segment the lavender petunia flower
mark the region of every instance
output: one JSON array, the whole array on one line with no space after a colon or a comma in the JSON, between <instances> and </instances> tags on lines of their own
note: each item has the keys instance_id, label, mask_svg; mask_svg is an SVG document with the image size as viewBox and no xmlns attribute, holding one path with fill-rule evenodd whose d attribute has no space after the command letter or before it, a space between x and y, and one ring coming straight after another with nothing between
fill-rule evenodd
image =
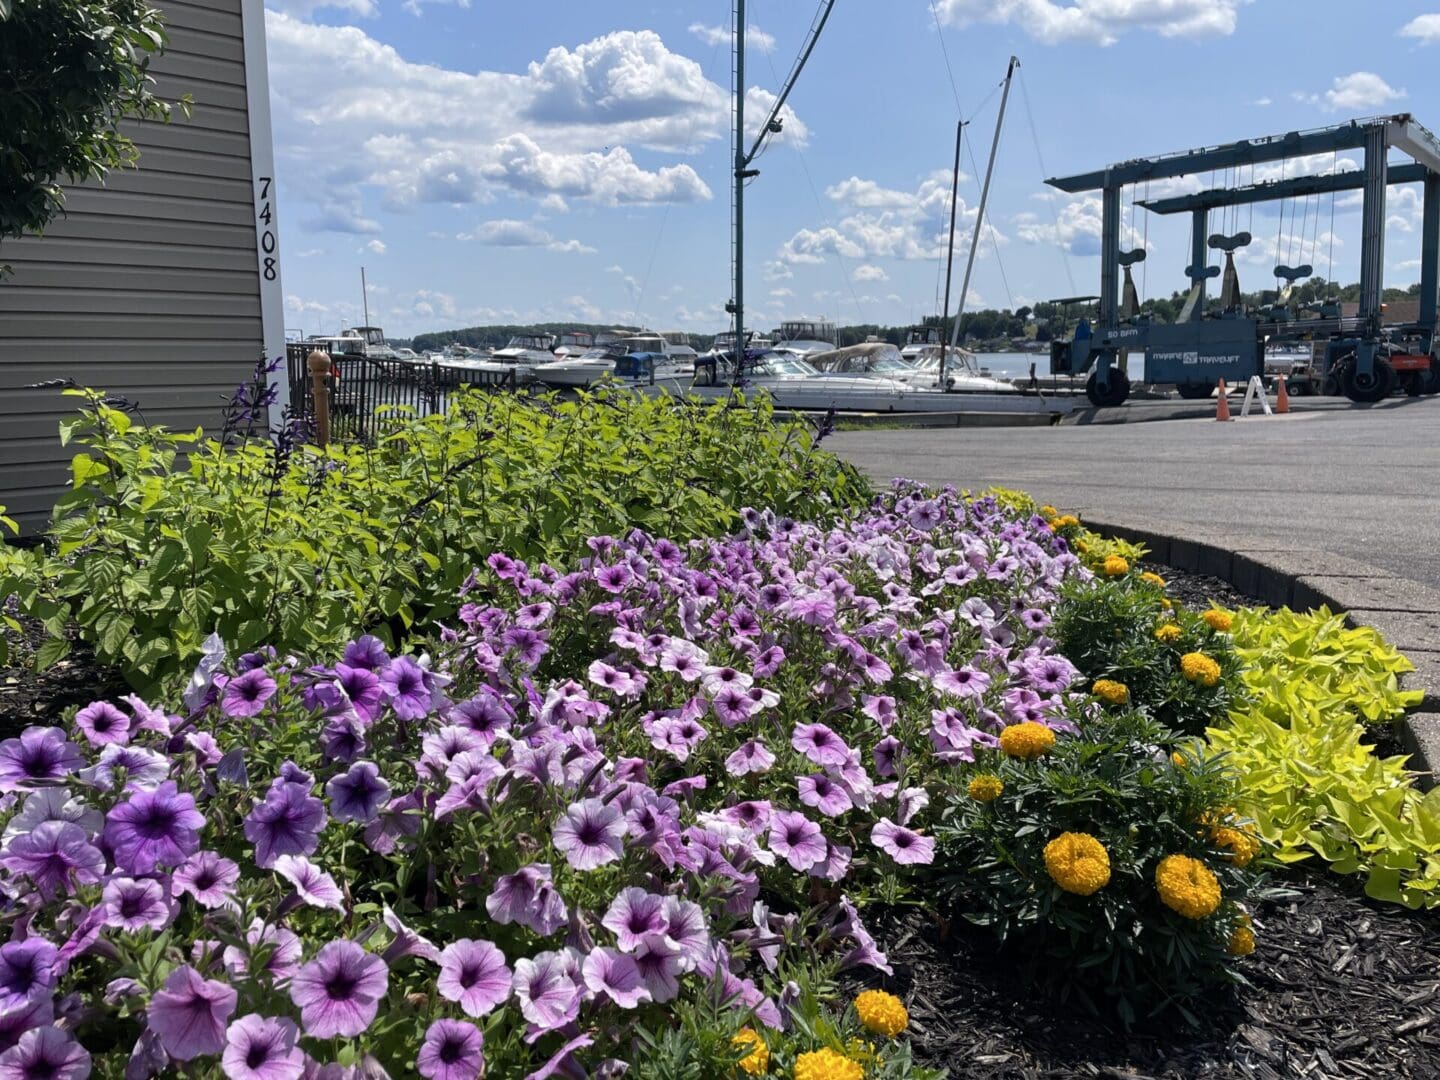
<instances>
[{"instance_id":1,"label":"lavender petunia flower","mask_svg":"<svg viewBox=\"0 0 1440 1080\"><path fill-rule=\"evenodd\" d=\"M130 717L109 702L96 701L79 710L74 719L75 726L91 745L123 744L128 741L130 734Z\"/></svg>"},{"instance_id":2,"label":"lavender petunia flower","mask_svg":"<svg viewBox=\"0 0 1440 1080\"><path fill-rule=\"evenodd\" d=\"M149 874L158 866L176 866L199 848L199 830L205 826L207 820L197 811L194 797L188 793L180 793L174 781L166 781L151 791L136 791L127 802L113 807L108 814L103 839L111 850L117 865L133 874Z\"/></svg>"},{"instance_id":3,"label":"lavender petunia flower","mask_svg":"<svg viewBox=\"0 0 1440 1080\"><path fill-rule=\"evenodd\" d=\"M376 817L380 808L389 798L391 790L390 785L380 777L378 766L370 762L362 761L352 764L346 773L334 777L326 785L325 790L331 801L331 813L338 820L348 820L364 823L371 821Z\"/></svg>"},{"instance_id":4,"label":"lavender petunia flower","mask_svg":"<svg viewBox=\"0 0 1440 1080\"><path fill-rule=\"evenodd\" d=\"M53 1025L31 1029L24 1033L12 1048L0 1055L0 1080L85 1080L91 1073L91 1059L89 1053L67 1032Z\"/></svg>"},{"instance_id":5,"label":"lavender petunia flower","mask_svg":"<svg viewBox=\"0 0 1440 1080\"><path fill-rule=\"evenodd\" d=\"M314 1038L353 1037L365 1031L373 1021L388 985L388 970L381 959L368 953L353 941L339 940L325 945L312 961L302 967L292 978L289 992L291 999L300 1010L305 1034Z\"/></svg>"},{"instance_id":6,"label":"lavender petunia flower","mask_svg":"<svg viewBox=\"0 0 1440 1080\"><path fill-rule=\"evenodd\" d=\"M897 767L904 759L906 752L902 743L893 736L887 736L875 745L873 752L877 773L882 776L892 777L897 775Z\"/></svg>"},{"instance_id":7,"label":"lavender petunia flower","mask_svg":"<svg viewBox=\"0 0 1440 1080\"><path fill-rule=\"evenodd\" d=\"M571 1022L578 1016L581 992L572 977L570 961L563 953L543 952L516 962L514 977L514 989L523 1017L541 1032L553 1031Z\"/></svg>"},{"instance_id":8,"label":"lavender petunia flower","mask_svg":"<svg viewBox=\"0 0 1440 1080\"><path fill-rule=\"evenodd\" d=\"M296 895L305 903L311 906L345 912L344 897L331 875L313 864L307 857L286 854L275 857L273 871L285 878L294 888Z\"/></svg>"},{"instance_id":9,"label":"lavender petunia flower","mask_svg":"<svg viewBox=\"0 0 1440 1080\"><path fill-rule=\"evenodd\" d=\"M325 824L326 816L323 803L312 796L307 783L280 781L271 787L264 800L256 805L244 820L244 835L254 844L256 864L264 868L271 868L279 855L310 855L318 845L318 837Z\"/></svg>"},{"instance_id":10,"label":"lavender petunia flower","mask_svg":"<svg viewBox=\"0 0 1440 1080\"><path fill-rule=\"evenodd\" d=\"M623 853L623 843L626 830L621 810L594 798L572 804L554 826L552 836L555 847L565 855L568 863L577 870L591 870L620 858Z\"/></svg>"},{"instance_id":11,"label":"lavender petunia flower","mask_svg":"<svg viewBox=\"0 0 1440 1080\"><path fill-rule=\"evenodd\" d=\"M674 999L679 994L679 977L690 969L690 965L678 947L661 935L654 935L645 940L635 954L635 960L639 974L653 1001L662 1004Z\"/></svg>"},{"instance_id":12,"label":"lavender petunia flower","mask_svg":"<svg viewBox=\"0 0 1440 1080\"><path fill-rule=\"evenodd\" d=\"M432 690L426 685L424 669L411 658L403 656L391 661L379 674L379 681L397 717L403 720L422 720L432 711Z\"/></svg>"},{"instance_id":13,"label":"lavender petunia flower","mask_svg":"<svg viewBox=\"0 0 1440 1080\"><path fill-rule=\"evenodd\" d=\"M355 666L343 662L334 666L335 679L355 712L366 723L372 723L379 717L383 703L383 689L377 674L368 668Z\"/></svg>"},{"instance_id":14,"label":"lavender petunia flower","mask_svg":"<svg viewBox=\"0 0 1440 1080\"><path fill-rule=\"evenodd\" d=\"M75 745L67 740L64 731L57 727L43 727L33 726L28 728L17 738L7 739L0 743L0 793L13 791L32 781L57 780L81 768L84 763Z\"/></svg>"},{"instance_id":15,"label":"lavender petunia flower","mask_svg":"<svg viewBox=\"0 0 1440 1080\"><path fill-rule=\"evenodd\" d=\"M299 937L288 929L266 924L256 918L245 932L249 951L232 946L225 946L222 957L226 970L234 977L250 974L250 958L262 952L266 954L262 968L253 974L265 974L276 980L288 979L298 970L303 953L303 947Z\"/></svg>"},{"instance_id":16,"label":"lavender petunia flower","mask_svg":"<svg viewBox=\"0 0 1440 1080\"><path fill-rule=\"evenodd\" d=\"M0 947L0 1015L24 1007L33 1000L47 997L59 974L56 963L57 953L55 946L42 938L33 937L20 941L9 941Z\"/></svg>"},{"instance_id":17,"label":"lavender petunia flower","mask_svg":"<svg viewBox=\"0 0 1440 1080\"><path fill-rule=\"evenodd\" d=\"M852 808L853 803L847 791L824 773L819 773L797 777L797 787L801 804L817 809L827 816L839 816Z\"/></svg>"},{"instance_id":18,"label":"lavender petunia flower","mask_svg":"<svg viewBox=\"0 0 1440 1080\"><path fill-rule=\"evenodd\" d=\"M473 1017L484 1016L509 999L512 987L512 974L500 949L488 941L461 939L446 947L440 954L441 971L435 986L442 997L458 1003L466 1015Z\"/></svg>"},{"instance_id":19,"label":"lavender petunia flower","mask_svg":"<svg viewBox=\"0 0 1440 1080\"><path fill-rule=\"evenodd\" d=\"M757 702L751 699L746 689L733 686L727 686L718 690L711 701L711 707L715 715L726 728L733 728L747 721L757 710Z\"/></svg>"},{"instance_id":20,"label":"lavender petunia flower","mask_svg":"<svg viewBox=\"0 0 1440 1080\"><path fill-rule=\"evenodd\" d=\"M51 1024L54 1019L53 1002L49 996L42 994L31 999L14 1008L0 1011L0 1054L14 1047L26 1032Z\"/></svg>"},{"instance_id":21,"label":"lavender petunia flower","mask_svg":"<svg viewBox=\"0 0 1440 1080\"><path fill-rule=\"evenodd\" d=\"M277 683L261 668L256 668L229 680L222 691L220 702L222 711L230 717L247 718L257 716L277 691Z\"/></svg>"},{"instance_id":22,"label":"lavender petunia flower","mask_svg":"<svg viewBox=\"0 0 1440 1080\"><path fill-rule=\"evenodd\" d=\"M815 764L822 767L843 766L850 758L850 749L842 738L827 726L819 723L797 724L792 732L791 743L792 747L807 757Z\"/></svg>"},{"instance_id":23,"label":"lavender petunia flower","mask_svg":"<svg viewBox=\"0 0 1440 1080\"><path fill-rule=\"evenodd\" d=\"M603 994L623 1009L633 1009L643 1002L650 1000L651 994L641 978L638 967L633 957L614 949L599 947L589 952L582 965L583 981L590 992L598 997Z\"/></svg>"},{"instance_id":24,"label":"lavender petunia flower","mask_svg":"<svg viewBox=\"0 0 1440 1080\"><path fill-rule=\"evenodd\" d=\"M744 743L728 756L725 763L727 771L731 776L737 777L753 773L759 774L767 771L774 765L775 757L759 739L753 739Z\"/></svg>"},{"instance_id":25,"label":"lavender petunia flower","mask_svg":"<svg viewBox=\"0 0 1440 1080\"><path fill-rule=\"evenodd\" d=\"M342 662L349 667L367 670L381 669L389 663L389 657L383 644L377 637L367 634L348 644L342 653Z\"/></svg>"},{"instance_id":26,"label":"lavender petunia flower","mask_svg":"<svg viewBox=\"0 0 1440 1080\"><path fill-rule=\"evenodd\" d=\"M228 652L218 633L212 632L202 644L202 655L182 696L182 701L186 710L193 714L205 707L212 699L211 694L216 674L224 663Z\"/></svg>"},{"instance_id":27,"label":"lavender petunia flower","mask_svg":"<svg viewBox=\"0 0 1440 1080\"><path fill-rule=\"evenodd\" d=\"M709 951L710 943L709 931L703 911L698 904L673 896L666 896L663 906L663 916L665 921L664 936L667 941L677 947L688 960L696 963Z\"/></svg>"},{"instance_id":28,"label":"lavender petunia flower","mask_svg":"<svg viewBox=\"0 0 1440 1080\"><path fill-rule=\"evenodd\" d=\"M935 688L942 692L965 698L980 699L989 687L991 680L990 676L972 668L965 667L957 670L943 672L933 677L932 682Z\"/></svg>"},{"instance_id":29,"label":"lavender petunia flower","mask_svg":"<svg viewBox=\"0 0 1440 1080\"><path fill-rule=\"evenodd\" d=\"M174 907L167 897L164 885L153 879L137 879L125 877L114 877L105 885L102 901L105 911L105 925L131 933L147 929L161 930L170 923L174 915Z\"/></svg>"},{"instance_id":30,"label":"lavender petunia flower","mask_svg":"<svg viewBox=\"0 0 1440 1080\"><path fill-rule=\"evenodd\" d=\"M100 811L88 808L81 798L72 796L68 788L39 788L27 796L20 812L10 819L4 828L3 839L6 844L18 836L29 833L45 821L68 822L81 828L87 838L94 836L104 825L104 816Z\"/></svg>"},{"instance_id":31,"label":"lavender petunia flower","mask_svg":"<svg viewBox=\"0 0 1440 1080\"><path fill-rule=\"evenodd\" d=\"M918 864L930 864L934 857L934 840L904 826L896 824L887 818L882 818L871 830L870 839L875 846L889 855L896 862L903 865Z\"/></svg>"},{"instance_id":32,"label":"lavender petunia flower","mask_svg":"<svg viewBox=\"0 0 1440 1080\"><path fill-rule=\"evenodd\" d=\"M237 991L222 983L205 979L192 967L186 965L176 969L167 977L163 989L154 994L148 1007L148 1027L158 1035L166 1052L175 1059L187 1061L199 1056L217 1054L224 1048L226 1023L235 1010Z\"/></svg>"},{"instance_id":33,"label":"lavender petunia flower","mask_svg":"<svg viewBox=\"0 0 1440 1080\"><path fill-rule=\"evenodd\" d=\"M768 846L776 854L784 858L795 871L803 873L826 858L827 848L826 841L819 826L800 813L791 811L778 811L773 815L768 837Z\"/></svg>"},{"instance_id":34,"label":"lavender petunia flower","mask_svg":"<svg viewBox=\"0 0 1440 1080\"><path fill-rule=\"evenodd\" d=\"M476 1080L484 1070L483 1037L479 1029L468 1022L450 1019L440 1019L431 1024L427 1030L416 1060L416 1071L428 1080Z\"/></svg>"},{"instance_id":35,"label":"lavender petunia flower","mask_svg":"<svg viewBox=\"0 0 1440 1080\"><path fill-rule=\"evenodd\" d=\"M297 1046L298 1028L289 1018L273 1018L250 1014L233 1021L226 1030L226 1043L221 1062L227 1080L299 1080L305 1070L305 1056Z\"/></svg>"},{"instance_id":36,"label":"lavender petunia flower","mask_svg":"<svg viewBox=\"0 0 1440 1080\"><path fill-rule=\"evenodd\" d=\"M104 856L88 842L83 830L76 825L60 821L46 821L31 832L14 838L0 857L0 864L12 873L29 877L44 899L50 899L59 893L70 894L72 884L98 883L105 866Z\"/></svg>"},{"instance_id":37,"label":"lavender petunia flower","mask_svg":"<svg viewBox=\"0 0 1440 1080\"><path fill-rule=\"evenodd\" d=\"M104 746L96 763L78 772L79 777L92 786L104 791L112 790L122 774L125 790L152 789L168 777L173 764L172 760L162 753L139 746L111 743Z\"/></svg>"},{"instance_id":38,"label":"lavender petunia flower","mask_svg":"<svg viewBox=\"0 0 1440 1080\"><path fill-rule=\"evenodd\" d=\"M620 950L634 952L648 935L665 933L667 925L664 909L665 898L632 885L621 890L614 898L600 924L614 933Z\"/></svg>"},{"instance_id":39,"label":"lavender petunia flower","mask_svg":"<svg viewBox=\"0 0 1440 1080\"><path fill-rule=\"evenodd\" d=\"M387 903L382 908L382 922L393 936L382 957L388 966L393 966L394 962L406 956L415 956L438 964L440 960L440 951L432 942L407 926Z\"/></svg>"},{"instance_id":40,"label":"lavender petunia flower","mask_svg":"<svg viewBox=\"0 0 1440 1080\"><path fill-rule=\"evenodd\" d=\"M173 875L173 887L177 893L188 893L202 906L212 909L223 907L233 903L235 887L240 877L239 867L235 862L212 851L202 850L189 857Z\"/></svg>"}]
</instances>

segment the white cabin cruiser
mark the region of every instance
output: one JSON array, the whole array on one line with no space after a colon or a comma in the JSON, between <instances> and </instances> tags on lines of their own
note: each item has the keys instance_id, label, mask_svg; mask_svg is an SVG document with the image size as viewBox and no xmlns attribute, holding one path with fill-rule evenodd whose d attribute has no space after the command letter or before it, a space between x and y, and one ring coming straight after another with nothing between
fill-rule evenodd
<instances>
[{"instance_id":1,"label":"white cabin cruiser","mask_svg":"<svg viewBox=\"0 0 1440 1080\"><path fill-rule=\"evenodd\" d=\"M913 326L907 329L905 342L900 351L903 359L913 363L930 347L938 348L942 344L941 331L938 326L925 325L921 326Z\"/></svg>"},{"instance_id":2,"label":"white cabin cruiser","mask_svg":"<svg viewBox=\"0 0 1440 1080\"><path fill-rule=\"evenodd\" d=\"M659 376L690 378L695 370L694 349L683 351L672 348L666 338L656 334L642 333L622 337L607 345L594 347L580 357L557 361L535 370L535 377L549 386L560 388L586 388L605 378L615 376L617 363L622 357L644 354L650 358L649 365Z\"/></svg>"},{"instance_id":3,"label":"white cabin cruiser","mask_svg":"<svg viewBox=\"0 0 1440 1080\"><path fill-rule=\"evenodd\" d=\"M833 323L823 321L798 320L783 322L773 335L775 349L808 359L815 354L835 351L838 341L838 334Z\"/></svg>"},{"instance_id":4,"label":"white cabin cruiser","mask_svg":"<svg viewBox=\"0 0 1440 1080\"><path fill-rule=\"evenodd\" d=\"M577 358L595 347L596 342L593 334L583 331L567 331L561 333L555 343L552 351L554 356L561 360L573 358Z\"/></svg>"},{"instance_id":5,"label":"white cabin cruiser","mask_svg":"<svg viewBox=\"0 0 1440 1080\"><path fill-rule=\"evenodd\" d=\"M470 370L494 372L514 371L518 381L528 381L533 379L536 369L557 362L552 350L555 340L554 335L547 334L513 336L504 348L494 350L487 359L468 357L454 365Z\"/></svg>"},{"instance_id":6,"label":"white cabin cruiser","mask_svg":"<svg viewBox=\"0 0 1440 1080\"><path fill-rule=\"evenodd\" d=\"M944 349L945 369L945 389L954 392L981 392L1020 393L1019 389L1011 382L993 377L985 370L976 367L974 354L960 348L936 346L922 349L911 363L915 373L910 382L917 387L938 388L942 348Z\"/></svg>"}]
</instances>

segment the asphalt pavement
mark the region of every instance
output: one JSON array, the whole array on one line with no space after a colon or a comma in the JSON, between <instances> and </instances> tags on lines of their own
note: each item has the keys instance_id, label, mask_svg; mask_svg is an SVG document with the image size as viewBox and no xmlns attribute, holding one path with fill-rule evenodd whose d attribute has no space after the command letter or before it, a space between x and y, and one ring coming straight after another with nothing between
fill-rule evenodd
<instances>
[{"instance_id":1,"label":"asphalt pavement","mask_svg":"<svg viewBox=\"0 0 1440 1080\"><path fill-rule=\"evenodd\" d=\"M882 483L898 476L972 489L995 485L1026 490L1040 501L1108 523L1161 524L1181 537L1191 530L1272 540L1278 550L1293 548L1342 556L1434 588L1440 588L1440 502L1435 487L1440 475L1440 397L1390 399L1368 407L1331 400L1296 400L1296 411L1287 416L1251 417L1228 424L1197 416L1196 403L1133 402L1116 410L1101 410L1083 423L1044 428L966 428L848 431L834 434L827 445Z\"/></svg>"}]
</instances>

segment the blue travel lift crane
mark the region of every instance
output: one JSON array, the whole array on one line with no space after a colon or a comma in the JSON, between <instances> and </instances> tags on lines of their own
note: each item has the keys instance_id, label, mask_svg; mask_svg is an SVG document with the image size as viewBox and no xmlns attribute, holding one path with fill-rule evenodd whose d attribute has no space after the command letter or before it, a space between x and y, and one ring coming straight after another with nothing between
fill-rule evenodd
<instances>
[{"instance_id":1,"label":"blue travel lift crane","mask_svg":"<svg viewBox=\"0 0 1440 1080\"><path fill-rule=\"evenodd\" d=\"M1208 396L1220 378L1242 386L1253 376L1263 376L1265 341L1325 341L1326 369L1338 390L1355 401L1377 401L1393 392L1399 379L1410 393L1440 391L1440 337L1437 333L1437 305L1440 301L1440 141L1408 113L1119 163L1093 172L1046 181L1066 193L1102 192L1101 291L1095 324L1082 319L1071 341L1051 342L1051 373L1072 375L1090 372L1086 393L1095 406L1116 406L1127 399L1131 385L1123 360L1134 351L1144 356L1148 382L1176 384L1183 397ZM1291 286L1312 273L1309 265L1275 267L1276 277L1287 282L1274 302L1252 311L1243 307L1233 254L1253 241L1249 233L1210 234L1211 210L1354 189L1362 190L1361 290L1358 316L1342 318L1338 303L1323 304L1318 312L1292 312L1287 303ZM1129 268L1144 258L1144 250L1121 251L1121 190L1126 185L1159 180L1349 150L1363 150L1362 169L1311 175L1137 202L1149 212L1192 214L1190 294L1175 324L1158 323L1140 312ZM1423 184L1420 295L1417 322L1399 327L1381 326L1387 184ZM1219 313L1206 312L1207 281L1223 273L1209 262L1211 250L1225 254ZM1388 160L1392 147L1414 162L1391 165Z\"/></svg>"}]
</instances>

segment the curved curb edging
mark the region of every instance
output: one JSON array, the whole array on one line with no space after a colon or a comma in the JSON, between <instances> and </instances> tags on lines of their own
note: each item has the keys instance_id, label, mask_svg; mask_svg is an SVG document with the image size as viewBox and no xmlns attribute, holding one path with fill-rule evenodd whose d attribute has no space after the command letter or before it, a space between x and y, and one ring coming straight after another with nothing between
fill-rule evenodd
<instances>
[{"instance_id":1,"label":"curved curb edging","mask_svg":"<svg viewBox=\"0 0 1440 1080\"><path fill-rule=\"evenodd\" d=\"M1423 701L1401 719L1398 733L1422 788L1436 784L1440 770L1440 592L1353 559L1262 537L1220 531L1208 532L1162 522L1115 523L1084 516L1085 525L1101 533L1147 546L1151 559L1177 569L1219 578L1246 595L1272 607L1286 606L1304 612L1324 605L1344 614L1352 625L1371 626L1414 664L1416 670L1401 677L1403 688L1423 691Z\"/></svg>"}]
</instances>

